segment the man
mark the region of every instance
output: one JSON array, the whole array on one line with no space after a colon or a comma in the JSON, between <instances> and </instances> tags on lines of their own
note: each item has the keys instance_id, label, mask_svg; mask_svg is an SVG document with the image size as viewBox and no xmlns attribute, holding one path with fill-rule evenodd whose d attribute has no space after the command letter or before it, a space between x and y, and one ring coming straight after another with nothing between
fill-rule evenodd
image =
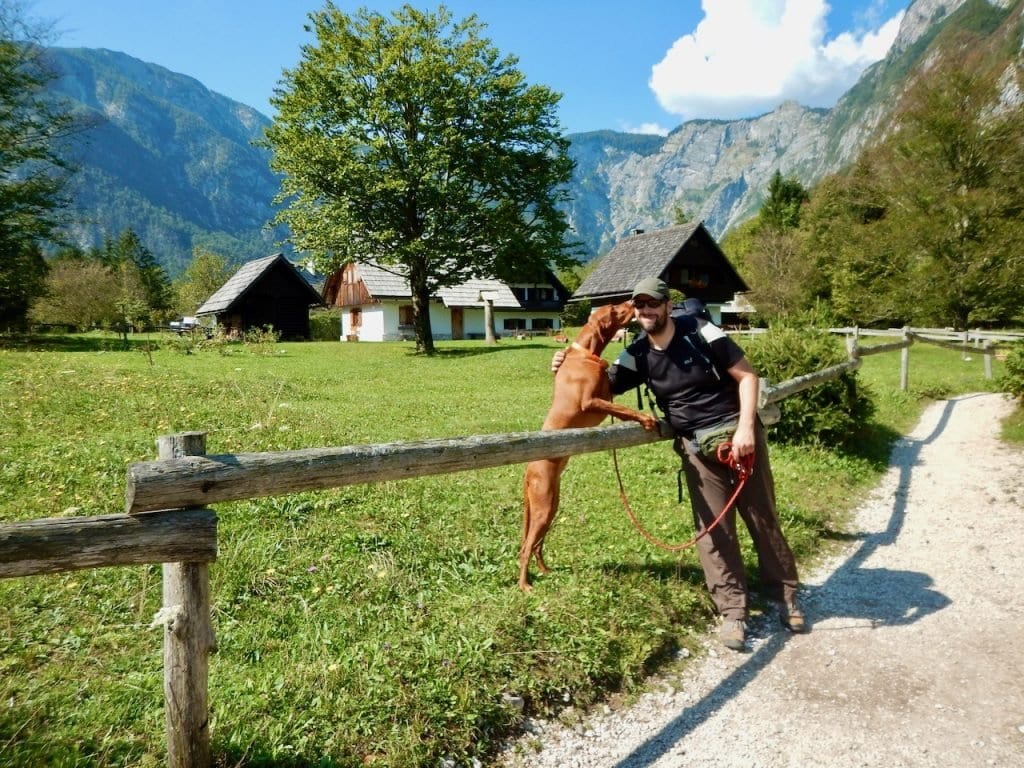
<instances>
[{"instance_id":1,"label":"man","mask_svg":"<svg viewBox=\"0 0 1024 768\"><path fill-rule=\"evenodd\" d=\"M735 510L742 516L756 548L765 595L778 605L781 622L792 632L806 632L806 621L797 604L798 579L795 560L778 522L772 473L763 426L757 416L758 378L741 349L720 328L695 315L670 317L669 288L660 278L641 279L631 294L638 322L646 334L627 347L608 371L615 395L646 383L678 436L677 451L682 457L695 524L699 532L712 523L734 492L732 470L716 458L714 447L724 439L729 441L735 460L754 454L754 470L732 510L696 546L709 591L722 620L719 639L731 650L745 649L748 593L745 571L735 527ZM565 352L558 352L551 365L556 370Z\"/></svg>"}]
</instances>

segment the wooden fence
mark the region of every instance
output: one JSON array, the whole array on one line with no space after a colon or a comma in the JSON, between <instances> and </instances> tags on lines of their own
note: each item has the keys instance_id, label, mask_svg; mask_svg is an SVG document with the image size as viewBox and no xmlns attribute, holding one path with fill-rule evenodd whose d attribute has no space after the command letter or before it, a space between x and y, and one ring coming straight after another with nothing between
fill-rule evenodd
<instances>
[{"instance_id":1,"label":"wooden fence","mask_svg":"<svg viewBox=\"0 0 1024 768\"><path fill-rule=\"evenodd\" d=\"M193 432L159 437L157 460L129 465L124 513L91 517L39 519L0 526L0 579L88 568L163 563L162 607L154 621L164 625L164 689L169 768L207 768L211 761L208 725L208 656L216 647L212 629L208 565L217 558L217 517L207 504L470 470L640 445L675 437L665 422L654 433L633 422L590 428L489 435L450 439L242 454L206 455L205 433ZM915 340L963 351L977 351L970 343L955 343L903 328L897 342L861 347L857 338L869 332L847 329L848 361L773 385L762 379L758 409L766 423L777 421L781 400L858 368L864 356L901 350L901 388L908 388L909 349ZM985 376L991 378L992 339L984 339Z\"/></svg>"}]
</instances>

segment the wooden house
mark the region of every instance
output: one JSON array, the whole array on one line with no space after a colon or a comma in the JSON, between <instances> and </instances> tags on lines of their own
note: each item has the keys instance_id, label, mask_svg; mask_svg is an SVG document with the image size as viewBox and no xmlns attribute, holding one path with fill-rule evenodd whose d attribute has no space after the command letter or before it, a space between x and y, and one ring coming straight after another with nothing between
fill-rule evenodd
<instances>
[{"instance_id":1,"label":"wooden house","mask_svg":"<svg viewBox=\"0 0 1024 768\"><path fill-rule=\"evenodd\" d=\"M589 299L594 306L620 302L629 298L635 284L645 277L658 277L688 298L700 299L712 309L732 301L735 295L750 289L730 263L701 221L647 233L640 230L621 240L604 256L571 297L571 301Z\"/></svg>"},{"instance_id":2,"label":"wooden house","mask_svg":"<svg viewBox=\"0 0 1024 768\"><path fill-rule=\"evenodd\" d=\"M247 262L200 307L196 314L198 317L213 316L217 325L229 336L237 336L250 330L270 326L286 340L310 339L309 307L322 304L320 296L298 269L286 259L282 253Z\"/></svg>"},{"instance_id":3,"label":"wooden house","mask_svg":"<svg viewBox=\"0 0 1024 768\"><path fill-rule=\"evenodd\" d=\"M534 335L559 330L561 313L570 293L551 272L542 283L506 283L493 279L471 279L457 286L439 289L431 302L429 315L434 340L485 339L486 303L490 302L496 336ZM408 280L395 269L368 263L351 263L326 278L323 297L326 305L342 308L341 340L384 341L409 340L415 338L412 295Z\"/></svg>"}]
</instances>

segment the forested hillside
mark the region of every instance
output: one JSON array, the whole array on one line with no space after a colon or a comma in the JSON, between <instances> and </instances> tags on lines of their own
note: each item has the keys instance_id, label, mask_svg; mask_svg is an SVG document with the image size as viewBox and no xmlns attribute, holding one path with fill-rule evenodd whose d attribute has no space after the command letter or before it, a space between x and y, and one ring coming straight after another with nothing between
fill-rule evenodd
<instances>
[{"instance_id":1,"label":"forested hillside","mask_svg":"<svg viewBox=\"0 0 1024 768\"><path fill-rule=\"evenodd\" d=\"M284 233L265 230L274 212L272 202L279 183L269 167L269 152L253 145L270 121L255 110L207 89L199 81L106 49L49 49L50 64L59 75L51 84L52 91L71 103L72 111L89 127L76 135L70 155L77 166L68 191L73 206L69 235L76 246L93 247L131 227L173 278L189 263L196 246L217 252L237 263L273 252Z\"/></svg>"}]
</instances>

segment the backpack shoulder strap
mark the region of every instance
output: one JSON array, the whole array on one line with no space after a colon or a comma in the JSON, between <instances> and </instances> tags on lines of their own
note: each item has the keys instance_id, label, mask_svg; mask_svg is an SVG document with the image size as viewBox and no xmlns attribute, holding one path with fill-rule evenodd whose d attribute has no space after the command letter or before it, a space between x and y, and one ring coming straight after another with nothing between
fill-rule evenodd
<instances>
[{"instance_id":1,"label":"backpack shoulder strap","mask_svg":"<svg viewBox=\"0 0 1024 768\"><path fill-rule=\"evenodd\" d=\"M648 402L651 406L652 413L656 413L650 393L650 378L647 355L650 349L650 340L646 334L642 334L628 346L627 350L633 357L636 363L636 370L643 383L636 387L637 397L637 409L643 412L643 394L641 390L646 393Z\"/></svg>"}]
</instances>

